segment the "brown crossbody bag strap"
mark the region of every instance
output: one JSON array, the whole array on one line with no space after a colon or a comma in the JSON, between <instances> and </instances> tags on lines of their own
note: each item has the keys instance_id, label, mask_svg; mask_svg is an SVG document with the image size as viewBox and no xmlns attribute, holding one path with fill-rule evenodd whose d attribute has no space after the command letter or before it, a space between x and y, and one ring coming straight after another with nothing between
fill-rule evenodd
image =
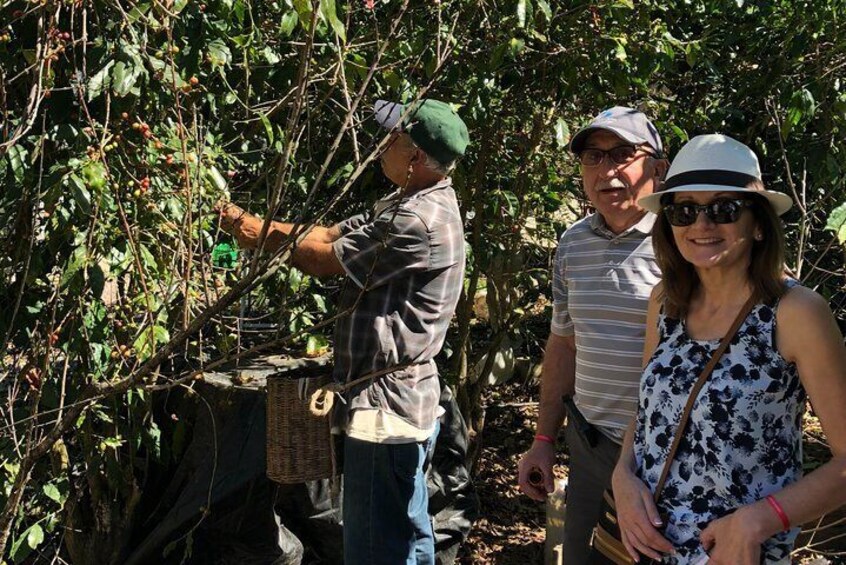
<instances>
[{"instance_id":1,"label":"brown crossbody bag strap","mask_svg":"<svg viewBox=\"0 0 846 565\"><path fill-rule=\"evenodd\" d=\"M663 468L654 493L653 499L657 502L663 489L670 468L686 428L693 405L699 393L737 332L757 302L757 295L753 292L738 314L732 325L721 341L718 347L694 384L692 388L683 411Z\"/></svg>"}]
</instances>

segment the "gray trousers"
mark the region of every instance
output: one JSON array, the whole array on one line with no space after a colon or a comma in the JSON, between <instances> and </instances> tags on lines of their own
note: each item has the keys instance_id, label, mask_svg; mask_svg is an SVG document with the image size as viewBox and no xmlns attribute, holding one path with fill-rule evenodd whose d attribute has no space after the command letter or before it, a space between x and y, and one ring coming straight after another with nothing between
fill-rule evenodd
<instances>
[{"instance_id":1,"label":"gray trousers","mask_svg":"<svg viewBox=\"0 0 846 565\"><path fill-rule=\"evenodd\" d=\"M563 543L563 565L582 565L587 562L592 532L599 518L603 490L610 487L611 475L620 453L620 446L599 432L599 442L594 448L590 447L578 432L575 426L569 420L565 428L565 438L570 454Z\"/></svg>"}]
</instances>

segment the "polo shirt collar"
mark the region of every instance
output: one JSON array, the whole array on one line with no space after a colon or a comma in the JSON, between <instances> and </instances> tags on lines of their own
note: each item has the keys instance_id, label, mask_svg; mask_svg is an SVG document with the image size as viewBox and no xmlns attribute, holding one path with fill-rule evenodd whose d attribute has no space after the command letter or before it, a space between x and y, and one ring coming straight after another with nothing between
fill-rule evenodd
<instances>
[{"instance_id":1,"label":"polo shirt collar","mask_svg":"<svg viewBox=\"0 0 846 565\"><path fill-rule=\"evenodd\" d=\"M608 228L603 216L597 212L592 215L590 219L590 225L592 230L596 233L612 239L626 236L636 231L644 235L651 234L654 223L658 217L654 213L648 212L634 225L619 234L615 234Z\"/></svg>"}]
</instances>

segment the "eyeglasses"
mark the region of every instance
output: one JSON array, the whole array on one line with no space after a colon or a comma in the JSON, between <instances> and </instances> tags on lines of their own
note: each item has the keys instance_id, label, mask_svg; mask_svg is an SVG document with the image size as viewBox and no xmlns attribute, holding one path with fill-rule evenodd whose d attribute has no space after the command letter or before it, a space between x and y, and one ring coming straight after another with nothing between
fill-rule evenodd
<instances>
[{"instance_id":1,"label":"eyeglasses","mask_svg":"<svg viewBox=\"0 0 846 565\"><path fill-rule=\"evenodd\" d=\"M753 205L751 201L743 199L717 199L709 203L700 205L688 202L669 204L663 206L663 212L671 225L681 227L693 225L696 221L700 212L704 212L711 221L717 224L727 224L737 222L744 207L749 207Z\"/></svg>"},{"instance_id":2,"label":"eyeglasses","mask_svg":"<svg viewBox=\"0 0 846 565\"><path fill-rule=\"evenodd\" d=\"M655 156L651 153L643 150L641 147L633 145L621 145L608 150L604 150L593 148L584 149L578 155L579 160L582 165L586 167L595 167L600 165L607 155L613 163L619 165L626 164L633 161L639 150L648 155Z\"/></svg>"}]
</instances>

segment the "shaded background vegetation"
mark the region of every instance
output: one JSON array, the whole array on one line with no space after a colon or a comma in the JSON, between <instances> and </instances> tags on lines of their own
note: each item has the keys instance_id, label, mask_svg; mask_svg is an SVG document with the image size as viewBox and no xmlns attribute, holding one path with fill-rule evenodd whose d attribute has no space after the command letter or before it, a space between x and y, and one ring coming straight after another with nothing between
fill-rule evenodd
<instances>
[{"instance_id":1,"label":"shaded background vegetation","mask_svg":"<svg viewBox=\"0 0 846 565\"><path fill-rule=\"evenodd\" d=\"M397 0L153 0L147 3L110 0L0 0L0 309L0 415L0 553L13 562L60 550L71 562L120 562L145 511L140 501L155 494L154 474L178 462L192 423L157 413L156 398L176 388L189 397L201 372L251 349L313 355L326 347L337 282L320 283L284 266L292 241L273 257L241 254L230 266L217 225L211 206L227 197L257 213L291 221L329 223L366 208L389 187L373 160L380 141L369 111L376 97L407 101L424 94L455 103L471 130L471 150L455 172L470 253L465 291L441 363L444 377L455 387L477 448L483 442L484 408L480 395L489 381L540 359L550 311L549 269L557 237L572 220L586 211L574 162L565 150L570 134L604 107L619 104L638 107L654 118L671 156L688 138L721 131L755 147L768 185L793 195L799 205L787 215L790 268L797 277L827 297L842 320L846 306L842 243L846 236L844 129L846 125L846 8L841 0L757 1L732 0L560 2L537 0L404 2Z\"/></svg>"}]
</instances>

